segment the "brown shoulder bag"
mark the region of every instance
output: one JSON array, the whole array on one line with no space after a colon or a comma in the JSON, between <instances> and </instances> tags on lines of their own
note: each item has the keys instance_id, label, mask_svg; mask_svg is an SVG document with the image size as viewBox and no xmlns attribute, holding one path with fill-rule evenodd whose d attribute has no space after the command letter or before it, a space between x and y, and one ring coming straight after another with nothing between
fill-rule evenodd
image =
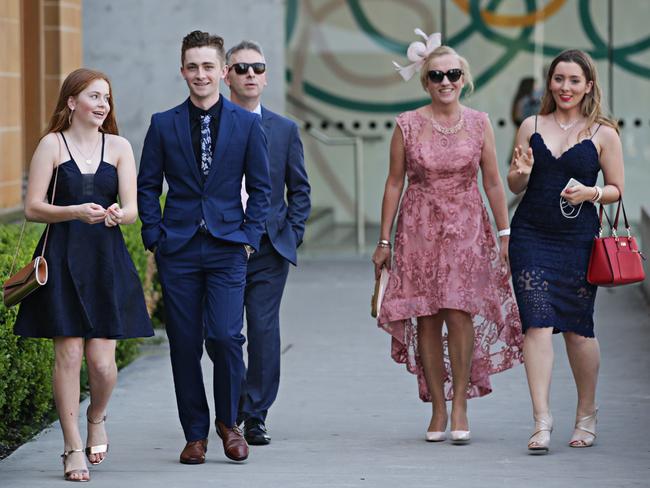
<instances>
[{"instance_id":1,"label":"brown shoulder bag","mask_svg":"<svg viewBox=\"0 0 650 488\"><path fill-rule=\"evenodd\" d=\"M10 278L5 281L3 285L3 300L6 307L11 307L20 303L23 299L36 290L47 283L48 279L48 265L44 256L50 227L50 224L47 225L42 249L40 255L36 257L30 262L16 273L13 274L14 268L22 240L26 223L24 219L16 251L9 274ZM54 200L57 183L59 164L56 165L54 182L50 204L54 205Z\"/></svg>"}]
</instances>

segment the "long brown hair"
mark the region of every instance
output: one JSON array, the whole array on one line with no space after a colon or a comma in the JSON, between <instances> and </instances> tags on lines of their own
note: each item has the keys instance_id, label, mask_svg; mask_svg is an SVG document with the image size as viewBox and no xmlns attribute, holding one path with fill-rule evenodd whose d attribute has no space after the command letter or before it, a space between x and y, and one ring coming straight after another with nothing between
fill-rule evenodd
<instances>
[{"instance_id":1,"label":"long brown hair","mask_svg":"<svg viewBox=\"0 0 650 488\"><path fill-rule=\"evenodd\" d=\"M590 92L585 94L581 102L580 111L581 115L586 118L585 128L578 136L584 132L588 133L590 128L596 123L605 125L614 128L618 133L618 121L603 114L601 101L602 97L602 92L598 80L597 70L591 57L586 53L580 50L574 49L562 51L552 62L548 70L546 81L546 88L541 102L540 115L550 114L556 110L556 103L550 91L550 84L557 64L561 62L572 62L579 65L587 81L592 81L592 88Z\"/></svg>"},{"instance_id":2,"label":"long brown hair","mask_svg":"<svg viewBox=\"0 0 650 488\"><path fill-rule=\"evenodd\" d=\"M75 70L68 75L64 81L61 87L56 107L51 117L44 135L53 132L58 132L63 131L69 128L71 124L71 111L68 105L68 101L69 97L76 97L92 82L99 79L106 81L109 87L109 97L108 104L110 109L100 129L103 133L118 135L119 131L117 125L113 101L111 84L109 78L103 73L99 71L82 68Z\"/></svg>"}]
</instances>

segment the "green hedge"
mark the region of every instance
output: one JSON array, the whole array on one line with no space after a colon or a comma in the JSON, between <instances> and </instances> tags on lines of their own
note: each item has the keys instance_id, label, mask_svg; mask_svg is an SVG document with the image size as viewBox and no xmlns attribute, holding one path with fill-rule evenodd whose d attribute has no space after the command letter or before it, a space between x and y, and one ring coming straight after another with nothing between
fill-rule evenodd
<instances>
[{"instance_id":1,"label":"green hedge","mask_svg":"<svg viewBox=\"0 0 650 488\"><path fill-rule=\"evenodd\" d=\"M13 327L19 307L8 309L0 302L0 457L41 429L44 424L55 418L51 379L53 360L52 340L23 338L13 335ZM140 236L140 224L141 223L121 227L129 251L142 281L149 312L154 316L160 315L156 310L160 305L160 286L157 282L154 257L143 249ZM9 274L21 226L14 224L0 225L0 279L5 280ZM42 224L27 224L16 266L22 266L29 261L44 227ZM118 341L116 356L118 368L125 366L137 357L140 339ZM84 368L82 375L82 391L87 391L87 375Z\"/></svg>"}]
</instances>

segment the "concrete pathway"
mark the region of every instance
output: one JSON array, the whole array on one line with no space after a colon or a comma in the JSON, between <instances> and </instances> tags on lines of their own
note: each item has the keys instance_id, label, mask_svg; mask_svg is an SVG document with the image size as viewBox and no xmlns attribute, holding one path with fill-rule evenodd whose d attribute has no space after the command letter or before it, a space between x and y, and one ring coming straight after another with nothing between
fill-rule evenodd
<instances>
[{"instance_id":1,"label":"concrete pathway","mask_svg":"<svg viewBox=\"0 0 650 488\"><path fill-rule=\"evenodd\" d=\"M598 396L600 407L598 444L590 449L570 449L567 444L572 431L576 394L561 338L556 336L556 365L553 378L552 406L556 424L549 456L529 456L525 446L533 424L523 366L493 377L494 394L470 402L470 422L474 440L469 446L427 443L422 439L429 420L430 406L419 402L415 378L389 358L389 336L377 328L368 313L372 281L368 259L305 259L299 269L292 269L283 304L283 373L280 393L267 421L273 440L270 446L252 447L249 461L241 466L225 459L217 434L211 432L207 463L190 467L177 463L184 442L177 416L166 344L147 349L145 355L121 372L107 420L111 449L107 461L91 469L92 487L172 488L190 486L233 487L393 487L404 486L505 487L645 487L650 485L650 312L637 286L598 291L596 332L602 347L602 363ZM66 486L59 457L63 444L58 422L0 462L0 484L1 488Z\"/></svg>"}]
</instances>

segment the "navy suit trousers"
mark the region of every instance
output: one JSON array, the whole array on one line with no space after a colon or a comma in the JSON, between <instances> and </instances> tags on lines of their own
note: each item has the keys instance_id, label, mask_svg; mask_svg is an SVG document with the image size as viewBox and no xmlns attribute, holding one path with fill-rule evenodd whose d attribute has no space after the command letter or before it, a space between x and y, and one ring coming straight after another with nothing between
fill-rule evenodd
<instances>
[{"instance_id":1,"label":"navy suit trousers","mask_svg":"<svg viewBox=\"0 0 650 488\"><path fill-rule=\"evenodd\" d=\"M249 417L265 421L268 410L277 396L280 378L280 357L281 353L279 316L281 300L289 271L289 262L276 252L266 234L260 242L260 250L252 255L248 263L245 296L245 303L248 346L248 364L245 380L242 387L238 418L241 422Z\"/></svg>"},{"instance_id":2,"label":"navy suit trousers","mask_svg":"<svg viewBox=\"0 0 650 488\"><path fill-rule=\"evenodd\" d=\"M242 348L246 338L242 335L243 305L247 260L244 244L226 242L205 234L197 233L187 244L177 251L170 254L155 253L163 294L167 335L169 340L173 375L180 421L187 441L207 438L210 427L210 414L203 382L201 363L204 345L213 364L213 387L216 419L228 425L235 425L240 391L245 371Z\"/></svg>"}]
</instances>

